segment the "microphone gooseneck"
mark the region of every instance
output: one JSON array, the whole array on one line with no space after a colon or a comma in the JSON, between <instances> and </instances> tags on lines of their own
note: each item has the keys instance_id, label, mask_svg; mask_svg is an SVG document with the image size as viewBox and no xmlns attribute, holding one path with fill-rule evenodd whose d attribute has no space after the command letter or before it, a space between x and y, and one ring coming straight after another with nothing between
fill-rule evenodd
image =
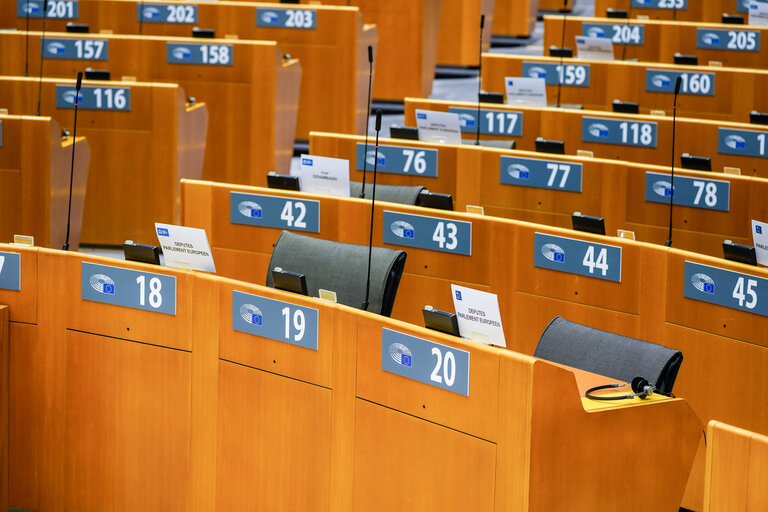
<instances>
[{"instance_id":1,"label":"microphone gooseneck","mask_svg":"<svg viewBox=\"0 0 768 512\"><path fill-rule=\"evenodd\" d=\"M568 0L564 0L563 11L563 18L562 23L563 25L561 33L560 57L560 61L558 73L557 104L557 108L561 106L561 90L564 73L563 65L564 63L564 45L566 28L567 14L567 10Z\"/></svg>"},{"instance_id":2,"label":"microphone gooseneck","mask_svg":"<svg viewBox=\"0 0 768 512\"><path fill-rule=\"evenodd\" d=\"M673 111L672 142L671 170L670 189L669 229L668 238L665 244L667 247L671 247L672 243L672 228L673 214L674 192L674 178L675 156L676 115L677 99L680 89L682 80L680 75L678 75L676 80L674 92Z\"/></svg>"},{"instance_id":3,"label":"microphone gooseneck","mask_svg":"<svg viewBox=\"0 0 768 512\"><path fill-rule=\"evenodd\" d=\"M45 39L46 23L48 0L44 0L43 7L43 20L42 33L40 45L40 68L38 88L38 94L36 114L37 116L41 116L41 99L42 87L43 69L45 45Z\"/></svg>"},{"instance_id":4,"label":"microphone gooseneck","mask_svg":"<svg viewBox=\"0 0 768 512\"><path fill-rule=\"evenodd\" d=\"M363 161L363 177L361 193L359 197L361 198L365 198L365 188L367 164L368 140L369 123L370 119L372 77L373 53L373 48L369 44L368 49L369 74L368 87L368 95L367 99L365 139Z\"/></svg>"},{"instance_id":5,"label":"microphone gooseneck","mask_svg":"<svg viewBox=\"0 0 768 512\"><path fill-rule=\"evenodd\" d=\"M480 125L480 117L481 91L482 85L482 50L483 36L484 20L485 16L481 13L480 20L479 52L478 50L479 58L478 96L476 122L476 138L475 145L479 145Z\"/></svg>"},{"instance_id":6,"label":"microphone gooseneck","mask_svg":"<svg viewBox=\"0 0 768 512\"><path fill-rule=\"evenodd\" d=\"M138 7L139 11L138 14L139 20L138 34L142 36L143 30L144 6L144 2L145 1L141 0Z\"/></svg>"},{"instance_id":7,"label":"microphone gooseneck","mask_svg":"<svg viewBox=\"0 0 768 512\"><path fill-rule=\"evenodd\" d=\"M369 237L369 246L368 255L367 276L365 298L361 308L362 309L367 311L369 304L370 282L372 251L372 241L374 225L374 211L376 184L378 155L378 145L379 133L381 129L381 125L382 111L377 108L376 115L375 129L376 133L375 150L375 155L373 171L372 201L371 204L371 215Z\"/></svg>"},{"instance_id":8,"label":"microphone gooseneck","mask_svg":"<svg viewBox=\"0 0 768 512\"><path fill-rule=\"evenodd\" d=\"M74 115L71 161L70 176L69 197L68 204L67 225L65 242L62 247L62 250L67 251L69 250L70 226L71 222L71 207L73 184L76 138L77 116L82 79L83 75L83 72L78 72L77 77L76 88L74 100L75 100L74 106L75 110Z\"/></svg>"},{"instance_id":9,"label":"microphone gooseneck","mask_svg":"<svg viewBox=\"0 0 768 512\"><path fill-rule=\"evenodd\" d=\"M25 43L25 71L24 76L27 77L29 76L28 70L29 64L29 14L30 8L29 4L29 0L26 0L24 5L26 22Z\"/></svg>"},{"instance_id":10,"label":"microphone gooseneck","mask_svg":"<svg viewBox=\"0 0 768 512\"><path fill-rule=\"evenodd\" d=\"M626 52L629 40L631 36L631 31L627 30L627 31L622 50L622 55L621 59L622 61L626 60ZM631 20L631 10L632 6L631 1L629 7L627 11L627 20L624 26L628 27L632 24L630 22Z\"/></svg>"}]
</instances>

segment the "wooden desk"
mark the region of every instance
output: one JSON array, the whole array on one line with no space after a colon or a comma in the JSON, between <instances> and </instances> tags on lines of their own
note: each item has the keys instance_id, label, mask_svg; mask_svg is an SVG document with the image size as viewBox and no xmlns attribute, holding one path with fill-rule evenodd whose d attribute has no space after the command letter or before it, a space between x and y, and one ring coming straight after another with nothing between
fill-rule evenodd
<instances>
[{"instance_id":1,"label":"wooden desk","mask_svg":"<svg viewBox=\"0 0 768 512\"><path fill-rule=\"evenodd\" d=\"M529 37L534 31L539 9L543 9L547 8L542 0L494 0L492 34ZM562 9L563 3L559 2L555 9ZM550 3L557 3L557 0L551 0ZM574 4L572 0L569 4Z\"/></svg>"},{"instance_id":2,"label":"wooden desk","mask_svg":"<svg viewBox=\"0 0 768 512\"><path fill-rule=\"evenodd\" d=\"M504 134L480 137L502 139L516 138L518 149L534 150L536 137L565 141L566 152L572 154L578 149L589 150L598 158L618 159L668 166L671 154L672 117L623 114L582 110L486 104L481 109L496 111L489 117L490 112L481 112L485 127L489 127L489 118L498 131L500 125L497 121L501 115ZM719 170L726 166L740 168L743 175L767 177L762 169L768 150L763 143L762 151L765 156L747 156L750 149L760 152L759 140L766 138L766 126L678 117L675 155L684 153L710 157L712 170ZM415 108L446 111L451 107L468 109L463 113L467 120L474 120L478 103L405 98L405 124L415 126ZM512 137L505 134L513 118L518 127L520 116L506 112L522 112L522 137ZM615 140L623 144L595 142ZM470 128L469 134L474 137L475 131ZM656 129L655 148L653 134ZM747 143L742 136L750 138ZM737 133L738 139L730 136Z\"/></svg>"},{"instance_id":3,"label":"wooden desk","mask_svg":"<svg viewBox=\"0 0 768 512\"><path fill-rule=\"evenodd\" d=\"M453 145L395 139L380 139L380 153L388 160L396 160L398 148L437 153L437 176L426 177L411 170L406 174L397 169L379 167L377 182L390 185L423 185L431 191L453 195L454 211L465 211L467 205L484 206L485 214L565 228L571 228L571 214L576 211L605 218L607 233L614 234L617 229L634 230L637 240L663 245L668 237L669 209L668 202L652 202L660 196L651 189L646 195L647 187L659 180L669 180L669 168L629 162L520 151L508 151L470 145ZM673 214L673 245L678 248L720 257L724 238L751 246L751 219L767 218L768 206L762 198L768 193L768 180L676 168L675 173L679 199L684 186L692 187L686 207L678 199ZM310 154L346 159L355 163L358 150L362 154L363 137L312 132L310 139ZM559 176L550 186L547 180L534 186L530 181L511 180L513 165L534 166L538 161L540 165L557 165ZM711 181L716 188L709 207L702 192L696 204L695 192ZM352 164L351 179L362 182L362 171ZM565 168L574 175L561 182Z\"/></svg>"},{"instance_id":4,"label":"wooden desk","mask_svg":"<svg viewBox=\"0 0 768 512\"><path fill-rule=\"evenodd\" d=\"M615 40L614 53L617 59L636 59L641 61L673 63L675 53L697 56L701 65L705 65L712 61L720 62L725 66L764 69L768 66L768 54L760 49L768 39L768 28L751 25L743 26L687 21L645 20L633 19L628 20L568 16L566 20L565 45L575 49L575 36L601 32ZM563 16L544 16L544 48L561 45Z\"/></svg>"},{"instance_id":5,"label":"wooden desk","mask_svg":"<svg viewBox=\"0 0 768 512\"><path fill-rule=\"evenodd\" d=\"M8 488L9 474L8 461L9 447L8 443L9 435L9 397L10 393L9 384L9 379L3 379L0 383L0 505L6 509L9 503L8 498ZM8 306L0 306L0 367L3 375L9 375L10 366L9 333L8 323L9 321L9 310Z\"/></svg>"},{"instance_id":6,"label":"wooden desk","mask_svg":"<svg viewBox=\"0 0 768 512\"><path fill-rule=\"evenodd\" d=\"M366 24L375 24L379 35L379 43L375 59L373 90L373 98L400 101L405 97L412 95L411 91L417 91L417 95L426 97L431 94L438 48L438 37L441 7L446 5L444 0L391 0L384 2L373 0L324 0L323 4L344 5L352 5L358 7ZM315 0L302 0L301 4L310 4ZM365 133L363 128L355 133ZM366 78L368 68L366 60Z\"/></svg>"},{"instance_id":7,"label":"wooden desk","mask_svg":"<svg viewBox=\"0 0 768 512\"><path fill-rule=\"evenodd\" d=\"M318 129L350 133L363 133L365 128L368 68L367 45L372 44L376 48L376 28L364 27L358 9L348 7L306 6L315 23L315 28L309 30L280 27L257 26L256 13L276 8L283 9L290 6L266 3L245 2L185 3L196 8L196 23L164 23L147 21L140 23L137 14L140 5L149 3L142 0L89 0L79 5L77 22L90 24L90 31L109 30L119 34L137 34L190 37L193 26L212 28L218 37L233 35L242 39L277 41L281 50L299 60L304 84L299 93L295 138L306 139L309 131ZM0 14L0 23L22 29L26 26L26 18L14 17L15 12L8 10ZM164 9L179 9L180 1L160 0L151 4L161 6L160 19L166 19ZM47 19L47 30L64 32L67 20L55 20ZM38 31L43 21L36 19L29 24ZM257 66L275 67L270 60ZM409 95L430 95L419 90ZM281 96L279 91L273 100L278 101Z\"/></svg>"},{"instance_id":8,"label":"wooden desk","mask_svg":"<svg viewBox=\"0 0 768 512\"><path fill-rule=\"evenodd\" d=\"M59 124L49 117L5 115L0 115L0 198L0 240L10 242L15 234L33 235L37 246L60 248L66 239L66 223L68 207L71 154L73 141L72 137L62 138ZM78 137L76 145L72 201L72 212L70 232L70 248L77 251L80 241L89 161L91 152L85 137ZM10 107L9 102L3 100L3 105ZM5 81L0 78L0 89Z\"/></svg>"},{"instance_id":9,"label":"wooden desk","mask_svg":"<svg viewBox=\"0 0 768 512\"><path fill-rule=\"evenodd\" d=\"M746 23L746 12L737 12L742 8L734 0L710 0L703 2L697 2L689 0L685 2L670 2L666 5L681 3L685 4L687 8L658 8L654 7L648 8L630 7L631 0L595 0L595 14L603 15L609 7L616 9L631 10L631 15L645 15L654 19L685 21L719 22L723 13L736 14L744 14Z\"/></svg>"},{"instance_id":10,"label":"wooden desk","mask_svg":"<svg viewBox=\"0 0 768 512\"><path fill-rule=\"evenodd\" d=\"M649 62L578 60L568 60L560 92L561 104L581 104L585 109L612 111L612 101L617 100L637 103L641 113L646 114L653 110L667 111L671 116L675 79L678 74L682 77L680 94L677 101L677 115L692 118L718 119L749 124L751 111L768 111L768 100L763 93L768 84L768 72L741 68L679 66ZM505 94L505 78L538 75L542 70L553 69L547 88L547 104L557 105L558 79L555 70L561 59L549 57L535 57L486 53L483 57L483 90Z\"/></svg>"},{"instance_id":11,"label":"wooden desk","mask_svg":"<svg viewBox=\"0 0 768 512\"><path fill-rule=\"evenodd\" d=\"M296 61L283 61L281 48L275 42L216 40L146 36L46 33L46 41L56 38L64 40L102 40L108 43L108 60L99 62L62 59L44 59L45 75L74 78L77 71L86 65L108 68L114 77L133 76L140 80L178 83L187 95L206 103L210 114L202 176L211 179L266 185L266 173L273 170L288 170L293 151L297 100L300 81L300 69ZM169 45L232 45L232 65L179 64L167 62L170 52ZM0 33L0 41L12 57L0 61L0 73L23 75L25 38L22 32ZM40 32L30 33L30 55L40 55ZM40 68L38 59L30 62L29 75L37 76ZM202 46L195 46L196 56L202 59ZM179 54L184 59L194 57L183 51Z\"/></svg>"},{"instance_id":12,"label":"wooden desk","mask_svg":"<svg viewBox=\"0 0 768 512\"><path fill-rule=\"evenodd\" d=\"M712 304L684 295L683 288L691 276L684 274L685 260L701 263L760 282L768 277L767 270L651 244L589 234L537 224L377 202L374 218L374 245L406 249L408 257L393 311L393 318L418 324L422 322L421 309L426 303L443 310L453 311L451 282L498 294L508 349L532 355L541 332L555 315L597 328L658 343L684 352L685 362L678 377L675 393L690 400L702 421L717 418L746 426L757 432L768 432L768 412L753 406L768 389L762 370L768 363L768 347L763 339L764 309L745 311ZM183 182L184 224L206 229L220 275L233 276L257 283L264 282L273 245L282 229L232 223L231 192L268 195L293 201L319 201L319 232L304 234L349 243L366 244L371 203L363 199L331 197L233 185L187 181ZM470 222L472 231L472 256L383 243L384 211L433 217L448 222ZM564 248L563 261L574 261L575 268L588 267L587 248L580 251L569 246L571 239L610 251L621 250L606 259L607 271L620 268L620 283L586 271L582 274L545 267L541 256L545 242ZM701 509L704 459L703 447L683 507ZM730 299L733 283L723 283L713 271L708 271ZM726 383L715 390L700 386L703 379ZM542 241L541 234L555 238Z\"/></svg>"},{"instance_id":13,"label":"wooden desk","mask_svg":"<svg viewBox=\"0 0 768 512\"><path fill-rule=\"evenodd\" d=\"M78 134L87 136L90 143L93 166L89 173L87 166L79 169L80 182L75 190L86 197L84 207L75 213L82 216L82 243L120 245L127 239L145 243L155 240L154 221L174 223L179 215L179 178L200 177L207 113L203 104L189 108L185 105L186 95L178 85L157 83L84 81L85 88L123 87L129 111L95 109L96 93L87 96L91 108L81 108L78 113ZM0 77L0 103L8 106L13 113L33 114L37 102L39 81L35 78ZM41 113L57 118L63 127L71 131L74 120L74 107L64 101L60 85L74 88L75 79L46 79L42 80ZM56 223L65 229L71 147L60 158L60 167L67 170L55 178L59 192ZM106 89L100 97L105 107L110 99L115 106L118 99L113 89L108 97ZM58 233L56 239L63 241L64 233ZM52 136L61 137L58 128ZM84 194L86 176L88 193Z\"/></svg>"},{"instance_id":14,"label":"wooden desk","mask_svg":"<svg viewBox=\"0 0 768 512\"><path fill-rule=\"evenodd\" d=\"M702 426L685 400L632 401L622 406L586 411L572 371L511 351L486 347L357 310L220 277L57 251L1 247L20 254L23 273L21 291L0 290L0 301L11 305L10 420L11 504L42 510L146 508L169 510L207 509L268 510L417 510L436 503L444 509L592 510L605 504L621 510L668 509L678 505ZM237 329L249 327L239 314L241 301L275 301L317 319L317 350ZM425 343L460 362L465 353L470 366L459 365L443 388L383 370L392 334L415 350ZM175 302L175 315L81 299L92 271L108 273L130 287L136 274L165 282L157 291L167 306ZM640 464L657 476L646 486L626 485L626 475ZM633 424L657 424L654 444L639 442ZM422 482L407 492L387 492L403 480ZM585 468L577 474L557 470L564 466ZM622 487L622 493L604 493L604 486ZM414 360L412 368L434 364L430 361ZM15 319L25 315L37 321L24 324ZM130 273L130 283L120 279L122 271ZM265 312L262 320L271 321L275 315Z\"/></svg>"},{"instance_id":15,"label":"wooden desk","mask_svg":"<svg viewBox=\"0 0 768 512\"><path fill-rule=\"evenodd\" d=\"M437 57L437 64L474 67L478 65L480 40L480 15L485 15L485 28L483 32L482 45L483 51L488 51L490 47L490 41L493 24L494 0L442 0Z\"/></svg>"}]
</instances>

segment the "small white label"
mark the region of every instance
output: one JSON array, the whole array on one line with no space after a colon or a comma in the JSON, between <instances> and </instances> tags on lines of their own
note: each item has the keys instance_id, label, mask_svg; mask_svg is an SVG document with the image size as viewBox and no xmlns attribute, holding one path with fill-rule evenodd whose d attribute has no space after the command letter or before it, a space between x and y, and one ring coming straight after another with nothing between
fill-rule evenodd
<instances>
[{"instance_id":1,"label":"small white label","mask_svg":"<svg viewBox=\"0 0 768 512\"><path fill-rule=\"evenodd\" d=\"M194 228L160 223L155 223L157 237L164 254L165 265L171 267L216 272L215 267L205 229Z\"/></svg>"},{"instance_id":2,"label":"small white label","mask_svg":"<svg viewBox=\"0 0 768 512\"><path fill-rule=\"evenodd\" d=\"M576 36L577 54L579 59L604 60L614 60L613 44L610 38L600 37Z\"/></svg>"},{"instance_id":3,"label":"small white label","mask_svg":"<svg viewBox=\"0 0 768 512\"><path fill-rule=\"evenodd\" d=\"M755 26L768 26L768 3L760 2L753 0L751 0L749 4L749 9L748 24Z\"/></svg>"},{"instance_id":4,"label":"small white label","mask_svg":"<svg viewBox=\"0 0 768 512\"><path fill-rule=\"evenodd\" d=\"M459 115L455 113L433 111L418 109L416 111L416 119L419 136L419 140L432 142L456 144L461 144L460 121Z\"/></svg>"},{"instance_id":5,"label":"small white label","mask_svg":"<svg viewBox=\"0 0 768 512\"><path fill-rule=\"evenodd\" d=\"M752 226L753 244L755 248L757 262L761 265L768 266L768 223L752 220Z\"/></svg>"},{"instance_id":6,"label":"small white label","mask_svg":"<svg viewBox=\"0 0 768 512\"><path fill-rule=\"evenodd\" d=\"M453 296L454 307L457 315L460 334L464 337L480 343L491 344L497 346L506 347L497 295L452 284L451 288Z\"/></svg>"},{"instance_id":7,"label":"small white label","mask_svg":"<svg viewBox=\"0 0 768 512\"><path fill-rule=\"evenodd\" d=\"M505 81L507 100L507 104L514 105L525 105L547 107L547 102L545 78L505 77Z\"/></svg>"},{"instance_id":8,"label":"small white label","mask_svg":"<svg viewBox=\"0 0 768 512\"><path fill-rule=\"evenodd\" d=\"M301 191L305 192L346 197L350 197L349 160L335 158L315 156L303 154L301 158L301 163L298 173Z\"/></svg>"}]
</instances>

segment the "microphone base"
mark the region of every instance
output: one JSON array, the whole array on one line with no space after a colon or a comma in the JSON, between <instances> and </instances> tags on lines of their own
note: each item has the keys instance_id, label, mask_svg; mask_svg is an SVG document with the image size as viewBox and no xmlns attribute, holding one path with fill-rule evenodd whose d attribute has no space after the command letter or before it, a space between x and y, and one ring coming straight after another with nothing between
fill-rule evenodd
<instances>
[{"instance_id":1,"label":"microphone base","mask_svg":"<svg viewBox=\"0 0 768 512\"><path fill-rule=\"evenodd\" d=\"M367 311L368 310L369 302L367 300L363 302L361 306L361 310Z\"/></svg>"},{"instance_id":2,"label":"microphone base","mask_svg":"<svg viewBox=\"0 0 768 512\"><path fill-rule=\"evenodd\" d=\"M68 243L64 243L62 246L62 250L64 251L68 251L69 249L69 245Z\"/></svg>"},{"instance_id":3,"label":"microphone base","mask_svg":"<svg viewBox=\"0 0 768 512\"><path fill-rule=\"evenodd\" d=\"M669 239L665 242L665 246L667 247L671 247L672 243L672 241L673 240Z\"/></svg>"}]
</instances>

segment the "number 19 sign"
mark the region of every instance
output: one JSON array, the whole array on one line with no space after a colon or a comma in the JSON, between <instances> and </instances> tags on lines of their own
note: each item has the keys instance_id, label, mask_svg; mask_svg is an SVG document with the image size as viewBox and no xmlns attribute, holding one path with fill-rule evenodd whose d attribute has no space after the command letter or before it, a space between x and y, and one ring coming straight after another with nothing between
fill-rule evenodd
<instances>
[{"instance_id":1,"label":"number 19 sign","mask_svg":"<svg viewBox=\"0 0 768 512\"><path fill-rule=\"evenodd\" d=\"M81 263L81 298L85 300L167 314L176 315L176 277L172 276L85 262Z\"/></svg>"},{"instance_id":2,"label":"number 19 sign","mask_svg":"<svg viewBox=\"0 0 768 512\"><path fill-rule=\"evenodd\" d=\"M234 330L318 351L318 310L290 303L232 290L232 326Z\"/></svg>"}]
</instances>

